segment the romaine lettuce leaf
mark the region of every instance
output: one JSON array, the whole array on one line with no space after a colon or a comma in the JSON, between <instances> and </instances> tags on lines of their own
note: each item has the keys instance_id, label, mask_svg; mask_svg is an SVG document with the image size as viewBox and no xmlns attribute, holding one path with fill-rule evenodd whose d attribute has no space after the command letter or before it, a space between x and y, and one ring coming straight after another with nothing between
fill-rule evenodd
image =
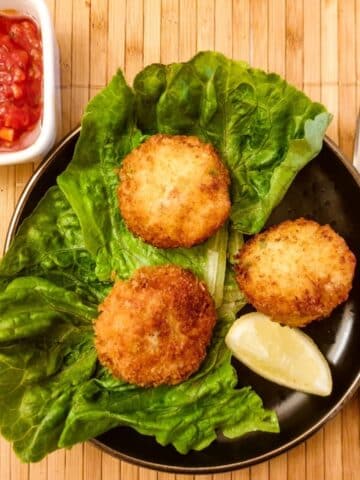
<instances>
[{"instance_id":1,"label":"romaine lettuce leaf","mask_svg":"<svg viewBox=\"0 0 360 480\"><path fill-rule=\"evenodd\" d=\"M117 171L125 154L138 145L144 137L135 125L134 94L127 85L120 70L108 86L89 103L82 121L82 128L72 161L66 171L58 177L58 184L76 213L83 231L85 246L96 259L96 273L100 280L108 280L118 278L128 278L136 268L146 265L157 265L172 263L191 270L208 283L210 292L215 298L217 306L221 304L226 261L227 233L226 227L222 228L214 237L203 244L192 248L160 249L147 244L132 234L127 228L118 208L117 188L119 182Z\"/></svg>"},{"instance_id":2,"label":"romaine lettuce leaf","mask_svg":"<svg viewBox=\"0 0 360 480\"><path fill-rule=\"evenodd\" d=\"M268 75L241 62L234 62L215 52L204 52L185 64L154 65L145 69L136 77L133 91L126 83L121 72L117 73L110 84L90 102L83 119L81 133L72 162L21 228L0 265L0 429L23 461L37 461L56 448L69 446L120 425L129 425L141 433L154 436L161 445L172 444L181 453L206 447L215 438L217 429L231 437L255 430L278 432L277 415L264 409L260 399L250 388L236 389L237 380L224 339L227 329L245 300L237 285L231 266L235 251L243 240L238 231L253 233L261 228L273 208L280 200L296 174L320 149L324 132L330 118L323 106L315 103L275 75ZM206 281L218 305L218 321L206 359L198 372L179 386L145 389L119 381L97 363L93 339L92 320L97 316L97 308L116 278L127 278L138 266L174 263L190 269ZM116 193L118 182L117 171L124 156L148 136L156 132L194 134L216 146L229 169L232 179L232 223L202 245L189 249L161 250L146 244L128 232L119 212Z\"/></svg>"},{"instance_id":3,"label":"romaine lettuce leaf","mask_svg":"<svg viewBox=\"0 0 360 480\"><path fill-rule=\"evenodd\" d=\"M51 187L47 192L30 217L26 219L20 227L15 238L12 242L9 250L0 263L0 276L6 274L7 276L21 273L26 269L30 269L34 266L43 266L45 270L56 268L65 269L73 263L76 252L84 249L83 238L78 220L72 208L58 187Z\"/></svg>"},{"instance_id":4,"label":"romaine lettuce leaf","mask_svg":"<svg viewBox=\"0 0 360 480\"><path fill-rule=\"evenodd\" d=\"M59 439L62 433L66 419L72 403L74 394L81 384L92 377L96 368L97 358L92 339L93 335L91 324L72 324L70 315L65 315L63 321L58 317L42 335L34 330L35 335L26 339L10 342L0 345L0 424L1 434L12 443L15 451L21 460L26 462L37 461L58 447ZM33 322L28 328L35 326Z\"/></svg>"},{"instance_id":5,"label":"romaine lettuce leaf","mask_svg":"<svg viewBox=\"0 0 360 480\"><path fill-rule=\"evenodd\" d=\"M195 450L205 448L216 438L216 431L230 432L237 427L244 433L257 430L277 432L279 427L275 413L264 409L261 400L249 386L236 391L237 376L230 362L231 354L224 345L224 338L228 325L226 321L220 320L214 333L212 345L205 361L200 370L188 380L176 386L168 386L146 389L119 382L115 382L105 371L101 371L97 377L85 383L75 394L72 408L69 413L60 442L60 446L70 446L76 441L82 441L92 436L96 436L111 428L121 425L130 426L142 434L155 436L157 441L162 445L172 444L181 453L185 454L191 449Z\"/></svg>"},{"instance_id":6,"label":"romaine lettuce leaf","mask_svg":"<svg viewBox=\"0 0 360 480\"><path fill-rule=\"evenodd\" d=\"M50 188L29 217L23 223L20 227L6 254L0 262L0 292L5 289L7 284L17 276L23 276L27 275L45 277L57 285L79 293L84 297L98 303L104 296L108 290L110 284L100 283L95 273L95 262L89 252L85 249L83 236L77 216L59 188L55 186Z\"/></svg>"},{"instance_id":7,"label":"romaine lettuce leaf","mask_svg":"<svg viewBox=\"0 0 360 480\"><path fill-rule=\"evenodd\" d=\"M146 68L136 76L134 84L137 125L146 135L158 132L173 134L194 134L202 139L215 145L229 169L232 177L232 209L231 218L235 227L241 232L249 234L257 233L264 225L274 207L280 202L299 170L309 162L321 149L323 137L331 117L321 104L312 102L306 95L287 83L277 75L251 68L246 63L233 61L216 52L198 53L190 62L168 65L155 64Z\"/></svg>"},{"instance_id":8,"label":"romaine lettuce leaf","mask_svg":"<svg viewBox=\"0 0 360 480\"><path fill-rule=\"evenodd\" d=\"M159 64L151 65L138 74L134 82L134 91L129 88L120 70L106 88L90 102L82 122L82 132L76 148L73 160L67 169L58 179L58 184L78 216L83 233L85 246L96 259L96 272L100 280L128 277L138 266L174 263L191 269L211 286L220 285L225 270L224 249L218 258L222 263L216 264L207 243L190 249L163 250L144 243L129 232L120 214L117 196L118 178L117 171L124 156L150 134L158 132L174 134L194 134L216 146L230 170L232 181L232 223L235 228L246 233L254 233L261 229L274 207L278 204L297 173L321 148L323 136L330 117L322 105L310 101L304 94L288 84L278 76L253 69L243 62L235 62L214 51L197 54L190 62L166 66Z\"/></svg>"},{"instance_id":9,"label":"romaine lettuce leaf","mask_svg":"<svg viewBox=\"0 0 360 480\"><path fill-rule=\"evenodd\" d=\"M67 201L58 188L50 190L30 217L24 223L1 265L1 278L9 280L0 295L0 427L3 436L13 443L14 450L24 462L36 461L57 448L72 445L120 425L131 426L141 433L154 436L162 444L172 444L181 452L204 448L215 439L218 428L231 434L237 427L239 434L254 430L279 431L275 413L264 409L258 396L249 387L236 391L236 374L230 363L230 352L226 349L223 338L240 304L228 303L225 316L218 321L207 358L199 371L187 381L175 387L163 387L144 389L117 380L98 364L93 341L92 319L96 318L98 304L109 289L109 283L99 282L94 274L95 263L84 247L81 229ZM208 244L216 256L219 241L227 245L227 232L223 239L214 237ZM225 292L230 287L225 280Z\"/></svg>"},{"instance_id":10,"label":"romaine lettuce leaf","mask_svg":"<svg viewBox=\"0 0 360 480\"><path fill-rule=\"evenodd\" d=\"M12 341L22 338L31 337L43 332L52 325L55 321L60 320L70 315L76 323L80 323L85 320L88 325L97 313L97 307L91 304L86 305L81 297L77 293L55 285L49 281L39 277L27 276L25 277L19 277L12 281L0 295L0 343Z\"/></svg>"},{"instance_id":11,"label":"romaine lettuce leaf","mask_svg":"<svg viewBox=\"0 0 360 480\"><path fill-rule=\"evenodd\" d=\"M79 294L59 287L45 279L27 276L12 280L0 297L0 429L5 438L12 442L17 455L25 462L37 461L56 448L67 447L121 425L131 426L142 434L153 435L161 445L172 444L181 453L204 448L216 438L216 431L220 428L228 436L259 430L273 432L279 431L276 414L263 408L260 398L248 387L236 390L237 376L230 362L231 354L225 346L224 337L240 305L230 300L225 306L226 315L219 318L207 356L199 371L188 380L176 386L164 386L146 389L125 383L116 379L105 369L98 365L93 339L92 319L97 316L97 304L82 300ZM231 273L226 274L225 291L233 287Z\"/></svg>"}]
</instances>

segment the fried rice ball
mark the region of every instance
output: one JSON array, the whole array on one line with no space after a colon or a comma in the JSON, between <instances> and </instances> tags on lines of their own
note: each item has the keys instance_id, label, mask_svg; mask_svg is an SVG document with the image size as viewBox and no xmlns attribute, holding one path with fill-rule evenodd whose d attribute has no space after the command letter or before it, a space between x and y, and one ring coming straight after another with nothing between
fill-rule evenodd
<instances>
[{"instance_id":1,"label":"fried rice ball","mask_svg":"<svg viewBox=\"0 0 360 480\"><path fill-rule=\"evenodd\" d=\"M95 323L95 344L100 362L111 370L113 375L130 383L146 387L164 384L173 385L182 382L198 369L206 354L216 320L216 313L214 303L205 285L191 272L174 265L153 267L142 267L135 272L131 279L124 281L118 281L100 307L100 314Z\"/></svg>"},{"instance_id":2,"label":"fried rice ball","mask_svg":"<svg viewBox=\"0 0 360 480\"><path fill-rule=\"evenodd\" d=\"M214 234L228 218L231 205L229 195L230 178L227 170L212 145L203 143L196 136L185 136L156 134L126 156L119 171L120 183L118 190L118 196L120 211L130 231L139 236L146 242L161 248L188 247L201 243Z\"/></svg>"},{"instance_id":3,"label":"fried rice ball","mask_svg":"<svg viewBox=\"0 0 360 480\"><path fill-rule=\"evenodd\" d=\"M328 225L321 226L314 221L301 218L293 221L286 221L255 236L247 242L237 255L236 278L240 288L245 294L248 300L258 311L268 315L274 320L287 325L296 327L303 326L314 320L328 317L334 308L346 300L351 289L356 262L355 257L343 239Z\"/></svg>"}]
</instances>

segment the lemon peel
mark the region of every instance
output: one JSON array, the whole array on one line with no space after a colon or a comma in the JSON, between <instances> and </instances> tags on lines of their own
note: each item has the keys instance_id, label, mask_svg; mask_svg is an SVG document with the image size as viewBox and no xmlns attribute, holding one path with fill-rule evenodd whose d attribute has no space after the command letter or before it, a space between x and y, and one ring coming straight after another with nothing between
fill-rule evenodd
<instances>
[{"instance_id":1,"label":"lemon peel","mask_svg":"<svg viewBox=\"0 0 360 480\"><path fill-rule=\"evenodd\" d=\"M254 312L243 315L234 322L227 334L225 340L226 344L235 357L256 373L269 380L292 389L327 397L332 392L332 379L328 362L312 339L299 329L281 325L273 321L267 316L258 312Z\"/></svg>"}]
</instances>

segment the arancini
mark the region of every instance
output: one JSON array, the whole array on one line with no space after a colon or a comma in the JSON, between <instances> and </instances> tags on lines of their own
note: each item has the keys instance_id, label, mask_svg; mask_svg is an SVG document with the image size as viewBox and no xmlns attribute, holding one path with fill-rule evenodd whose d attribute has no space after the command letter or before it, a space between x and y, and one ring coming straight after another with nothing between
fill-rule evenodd
<instances>
[{"instance_id":1,"label":"arancini","mask_svg":"<svg viewBox=\"0 0 360 480\"><path fill-rule=\"evenodd\" d=\"M94 325L95 333L95 344L100 362L110 370L114 376L133 384L146 387L164 384L173 385L183 381L198 369L205 356L216 320L216 313L214 303L204 283L197 278L192 272L174 265L143 267L137 270L129 280L117 282L107 297L99 308L100 314Z\"/></svg>"},{"instance_id":2,"label":"arancini","mask_svg":"<svg viewBox=\"0 0 360 480\"><path fill-rule=\"evenodd\" d=\"M230 176L213 145L202 143L196 136L167 135L158 134L151 137L125 157L119 172L120 182L118 189L118 196L120 211L129 230L149 244L162 248L189 247L201 243L211 236L222 226L229 216L231 204L229 194Z\"/></svg>"},{"instance_id":3,"label":"arancini","mask_svg":"<svg viewBox=\"0 0 360 480\"><path fill-rule=\"evenodd\" d=\"M236 257L236 278L240 288L246 296L249 302L259 311L269 316L274 320L290 326L303 326L314 320L328 317L335 308L347 299L352 286L356 260L343 238L336 233L329 225L320 225L314 221L300 218L293 221L285 221L253 237L247 241Z\"/></svg>"}]
</instances>

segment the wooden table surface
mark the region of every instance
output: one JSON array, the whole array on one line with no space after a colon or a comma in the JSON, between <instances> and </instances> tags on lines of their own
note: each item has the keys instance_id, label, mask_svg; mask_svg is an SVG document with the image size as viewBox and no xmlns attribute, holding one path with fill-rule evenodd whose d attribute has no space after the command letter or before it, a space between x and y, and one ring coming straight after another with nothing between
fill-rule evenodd
<instances>
[{"instance_id":1,"label":"wooden table surface","mask_svg":"<svg viewBox=\"0 0 360 480\"><path fill-rule=\"evenodd\" d=\"M351 158L356 117L360 104L360 0L91 0L47 0L54 22L61 54L62 125L59 134L59 138L76 126L89 99L106 84L118 67L123 68L129 82L142 67L153 62L167 63L187 59L200 50L215 49L233 58L247 60L251 65L279 73L316 100L321 100L335 116L327 133ZM360 397L358 393L341 412L311 439L280 457L252 468L225 474L196 478L220 480L347 480L360 478ZM177 480L196 477L160 473L136 467L113 458L87 443L53 453L38 464L24 465L18 461L7 442L0 439L0 480ZM0 167L0 249L4 240L8 224L17 199L35 167L31 164L14 167Z\"/></svg>"}]
</instances>

